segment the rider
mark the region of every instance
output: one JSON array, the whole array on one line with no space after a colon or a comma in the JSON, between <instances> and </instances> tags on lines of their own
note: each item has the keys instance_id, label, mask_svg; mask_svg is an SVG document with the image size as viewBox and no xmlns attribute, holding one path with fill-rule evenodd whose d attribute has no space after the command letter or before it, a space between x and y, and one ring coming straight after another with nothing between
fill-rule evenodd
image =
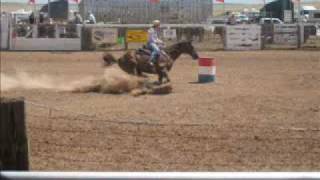
<instances>
[{"instance_id":1,"label":"rider","mask_svg":"<svg viewBox=\"0 0 320 180\"><path fill-rule=\"evenodd\" d=\"M150 65L154 65L154 64L159 56L160 56L160 45L163 45L163 41L159 39L160 29L160 22L159 20L155 20L153 21L153 25L148 31L148 48L152 50L152 53L150 59Z\"/></svg>"}]
</instances>

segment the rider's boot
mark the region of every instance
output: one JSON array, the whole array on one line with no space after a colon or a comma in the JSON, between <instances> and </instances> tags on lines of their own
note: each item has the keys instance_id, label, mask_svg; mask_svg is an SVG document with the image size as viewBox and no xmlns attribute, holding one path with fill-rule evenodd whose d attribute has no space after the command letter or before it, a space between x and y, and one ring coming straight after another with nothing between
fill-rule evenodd
<instances>
[{"instance_id":1,"label":"rider's boot","mask_svg":"<svg viewBox=\"0 0 320 180\"><path fill-rule=\"evenodd\" d=\"M154 66L155 62L155 57L153 57L151 56L149 60L149 64L152 66Z\"/></svg>"}]
</instances>

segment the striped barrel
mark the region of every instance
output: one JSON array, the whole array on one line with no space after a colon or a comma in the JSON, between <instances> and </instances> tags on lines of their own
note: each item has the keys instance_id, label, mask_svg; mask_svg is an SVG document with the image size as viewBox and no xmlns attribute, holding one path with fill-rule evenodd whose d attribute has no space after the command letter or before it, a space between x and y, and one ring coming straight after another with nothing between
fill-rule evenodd
<instances>
[{"instance_id":1,"label":"striped barrel","mask_svg":"<svg viewBox=\"0 0 320 180\"><path fill-rule=\"evenodd\" d=\"M199 64L199 68L198 79L199 83L202 83L215 82L216 68L216 64L215 59L211 58L199 58L198 62Z\"/></svg>"}]
</instances>

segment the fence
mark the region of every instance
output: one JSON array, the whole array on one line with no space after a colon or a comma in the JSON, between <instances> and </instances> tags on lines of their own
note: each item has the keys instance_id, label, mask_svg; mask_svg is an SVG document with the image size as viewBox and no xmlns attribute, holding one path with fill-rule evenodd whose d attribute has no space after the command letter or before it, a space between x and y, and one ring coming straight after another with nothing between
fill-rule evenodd
<instances>
[{"instance_id":1,"label":"fence","mask_svg":"<svg viewBox=\"0 0 320 180\"><path fill-rule=\"evenodd\" d=\"M81 50L81 27L75 25L53 24L38 24L34 25L26 24L14 24L16 25L11 25L10 30L10 50Z\"/></svg>"},{"instance_id":2,"label":"fence","mask_svg":"<svg viewBox=\"0 0 320 180\"><path fill-rule=\"evenodd\" d=\"M301 27L301 36L300 34L301 40L301 48L320 48L320 25L319 23L317 24L302 24Z\"/></svg>"},{"instance_id":3,"label":"fence","mask_svg":"<svg viewBox=\"0 0 320 180\"><path fill-rule=\"evenodd\" d=\"M29 170L28 149L28 145L26 129L25 122L25 118L24 99L13 99L1 98L0 101L1 102L0 107L0 118L1 116L0 125L0 169L5 170Z\"/></svg>"},{"instance_id":4,"label":"fence","mask_svg":"<svg viewBox=\"0 0 320 180\"><path fill-rule=\"evenodd\" d=\"M196 49L201 50L247 50L270 49L285 49L307 48L316 49L320 48L320 28L319 24L274 24L259 26L261 25L234 25L236 26L222 25L188 24L163 24L161 30L161 35L167 46L182 40L192 40ZM147 29L151 26L148 24L102 24L77 26L73 25L53 24L30 25L26 24L22 25L11 25L10 32L10 50L117 50L136 49L146 43L147 37ZM232 33L226 33L227 31Z\"/></svg>"},{"instance_id":5,"label":"fence","mask_svg":"<svg viewBox=\"0 0 320 180\"><path fill-rule=\"evenodd\" d=\"M320 31L320 26L316 24L269 24L261 26L259 25L238 25L234 26L222 25L185 24L163 24L161 30L161 34L167 45L183 40L192 40L195 47L199 50L246 50L269 49L307 48L320 48L320 35L316 33ZM141 46L145 41L144 36L145 38L146 29L150 27L150 25L123 25L116 24L112 25L94 25L84 26L84 29L89 32L83 37L87 40L83 44L88 44L82 49L91 50L97 49L112 50L134 49ZM93 40L95 35L92 31L94 29L98 29L102 35L105 31L110 33L110 29L116 29L111 35L112 42L109 37L108 40L98 42ZM136 41L131 41L127 39L128 33L133 31L135 31L137 37L143 38ZM230 48L230 46L234 46L238 44L237 48ZM226 31L231 31L231 33L226 33Z\"/></svg>"},{"instance_id":6,"label":"fence","mask_svg":"<svg viewBox=\"0 0 320 180\"><path fill-rule=\"evenodd\" d=\"M297 48L320 48L320 43L319 34L316 33L320 28L319 24L279 24L271 25L273 24L268 24L262 26L263 49L275 49L292 48L296 49Z\"/></svg>"},{"instance_id":7,"label":"fence","mask_svg":"<svg viewBox=\"0 0 320 180\"><path fill-rule=\"evenodd\" d=\"M116 24L111 24L107 25L87 25L83 26L83 50L102 50L115 50L134 49L140 47L146 43L147 37L147 30L151 26L148 24L130 24L126 25ZM210 26L205 25L201 24L163 24L161 30L161 35L167 45L170 45L176 42L183 40L192 40L194 45L197 49L206 50L212 50L223 49L224 40L223 36L223 31L224 25ZM99 39L99 34L104 37Z\"/></svg>"}]
</instances>

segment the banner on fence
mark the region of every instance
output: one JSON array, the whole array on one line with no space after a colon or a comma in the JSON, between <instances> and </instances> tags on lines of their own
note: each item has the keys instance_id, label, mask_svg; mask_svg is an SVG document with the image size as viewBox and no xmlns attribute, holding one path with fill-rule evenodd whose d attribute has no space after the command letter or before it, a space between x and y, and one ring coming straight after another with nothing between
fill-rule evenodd
<instances>
[{"instance_id":1,"label":"banner on fence","mask_svg":"<svg viewBox=\"0 0 320 180\"><path fill-rule=\"evenodd\" d=\"M273 39L275 44L284 45L297 45L298 43L298 26L294 24L276 24L278 25L274 25L274 39Z\"/></svg>"},{"instance_id":2,"label":"banner on fence","mask_svg":"<svg viewBox=\"0 0 320 180\"><path fill-rule=\"evenodd\" d=\"M142 30L128 30L127 33L127 42L130 43L146 43L148 39L148 33L146 31Z\"/></svg>"},{"instance_id":3,"label":"banner on fence","mask_svg":"<svg viewBox=\"0 0 320 180\"><path fill-rule=\"evenodd\" d=\"M255 25L239 25L235 26L227 26L226 29L226 44L225 49L228 50L257 50L261 49L261 26Z\"/></svg>"},{"instance_id":4,"label":"banner on fence","mask_svg":"<svg viewBox=\"0 0 320 180\"><path fill-rule=\"evenodd\" d=\"M92 29L92 42L95 43L117 43L118 37L118 33L117 29L113 28L99 28L97 27Z\"/></svg>"},{"instance_id":5,"label":"banner on fence","mask_svg":"<svg viewBox=\"0 0 320 180\"><path fill-rule=\"evenodd\" d=\"M173 40L177 39L177 36L176 29L164 29L163 32L163 36L164 38L169 40Z\"/></svg>"}]
</instances>

